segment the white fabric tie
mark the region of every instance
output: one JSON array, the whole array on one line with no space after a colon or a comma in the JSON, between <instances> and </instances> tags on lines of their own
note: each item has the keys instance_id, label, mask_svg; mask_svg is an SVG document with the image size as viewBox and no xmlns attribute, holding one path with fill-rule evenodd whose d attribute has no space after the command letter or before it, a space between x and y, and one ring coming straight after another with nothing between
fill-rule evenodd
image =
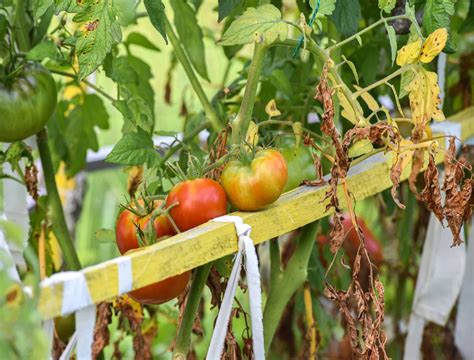
<instances>
[{"instance_id":1,"label":"white fabric tie","mask_svg":"<svg viewBox=\"0 0 474 360\"><path fill-rule=\"evenodd\" d=\"M433 214L431 214L422 255L416 286L405 346L404 359L409 360L417 360L422 358L420 352L425 322L431 321L443 327L446 323L460 291L465 265L465 247L464 243L451 249L452 234L449 228L443 228L441 224ZM461 238L464 233L461 229Z\"/></svg>"},{"instance_id":2,"label":"white fabric tie","mask_svg":"<svg viewBox=\"0 0 474 360\"><path fill-rule=\"evenodd\" d=\"M456 319L455 334L455 343L464 359L474 359L474 346L473 342L474 326L474 262L474 229L471 227L467 249L467 253L466 268L460 296L459 299ZM471 223L474 223L474 215L471 221Z\"/></svg>"},{"instance_id":3,"label":"white fabric tie","mask_svg":"<svg viewBox=\"0 0 474 360\"><path fill-rule=\"evenodd\" d=\"M227 215L211 220L217 222L230 222L234 224L239 240L238 247L239 249L235 257L232 270L217 319L206 359L209 360L220 360L223 349L234 298L240 276L240 272L242 264L242 256L245 251L245 266L247 274L247 283L249 291L250 312L252 329L252 336L254 355L255 360L265 360L263 329L262 301L260 276L257 256L254 245L250 236L251 228L248 224L244 224L240 217Z\"/></svg>"},{"instance_id":4,"label":"white fabric tie","mask_svg":"<svg viewBox=\"0 0 474 360\"><path fill-rule=\"evenodd\" d=\"M79 309L75 314L76 326L76 339L77 343L76 350L78 360L86 360L91 358L93 340L96 315L96 308L91 298L84 273L80 271L68 271L57 273L45 279L41 282L41 286L51 286L57 283L63 283L62 310L62 315L67 315Z\"/></svg>"}]
</instances>

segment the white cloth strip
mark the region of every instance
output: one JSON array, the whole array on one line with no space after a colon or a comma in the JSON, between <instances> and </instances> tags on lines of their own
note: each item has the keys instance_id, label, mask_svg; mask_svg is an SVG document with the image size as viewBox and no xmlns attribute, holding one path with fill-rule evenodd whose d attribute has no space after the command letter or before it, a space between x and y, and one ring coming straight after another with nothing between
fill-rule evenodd
<instances>
[{"instance_id":1,"label":"white cloth strip","mask_svg":"<svg viewBox=\"0 0 474 360\"><path fill-rule=\"evenodd\" d=\"M211 220L218 222L230 222L234 224L239 241L238 246L238 251L235 257L233 267L224 296L215 326L213 334L206 359L209 360L219 360L223 351L225 339L235 294L240 276L242 260L242 253L245 252L245 267L247 275L247 283L249 291L249 298L252 329L252 336L254 355L255 360L261 360L265 359L262 313L261 290L261 285L258 260L253 242L250 236L251 228L248 224L244 224L240 217L227 215Z\"/></svg>"},{"instance_id":2,"label":"white cloth strip","mask_svg":"<svg viewBox=\"0 0 474 360\"><path fill-rule=\"evenodd\" d=\"M49 355L48 359L52 359L51 352L52 352L54 336L54 319L51 319L43 321L42 325L42 329L46 337L47 341L47 352L45 353L49 354Z\"/></svg>"},{"instance_id":3,"label":"white cloth strip","mask_svg":"<svg viewBox=\"0 0 474 360\"><path fill-rule=\"evenodd\" d=\"M71 357L73 353L74 347L76 346L77 340L77 332L74 332L69 341L66 347L61 355L59 360L69 360Z\"/></svg>"},{"instance_id":4,"label":"white cloth strip","mask_svg":"<svg viewBox=\"0 0 474 360\"><path fill-rule=\"evenodd\" d=\"M52 286L58 283L63 283L62 309L61 314L65 315L69 314L93 304L84 274L80 271L68 271L57 273L48 278L44 279L41 283L41 287Z\"/></svg>"},{"instance_id":5,"label":"white cloth strip","mask_svg":"<svg viewBox=\"0 0 474 360\"><path fill-rule=\"evenodd\" d=\"M431 213L421 260L409 324L408 332L405 345L404 360L416 360L421 359L420 349L425 322L430 321L439 325L444 326L460 292L465 265L465 247L464 243L451 249L452 239L450 228L444 228L435 216ZM462 238L463 230L460 232Z\"/></svg>"},{"instance_id":6,"label":"white cloth strip","mask_svg":"<svg viewBox=\"0 0 474 360\"><path fill-rule=\"evenodd\" d=\"M455 334L455 343L461 354L464 359L474 359L474 340L473 336L474 332L474 228L471 227L469 237L467 253L466 268L461 291L459 299L456 319ZM474 223L474 215L471 221L471 223Z\"/></svg>"},{"instance_id":7,"label":"white cloth strip","mask_svg":"<svg viewBox=\"0 0 474 360\"><path fill-rule=\"evenodd\" d=\"M132 290L133 278L132 273L132 269L131 258L127 256L121 256L113 261L116 262L118 269L118 282L119 296Z\"/></svg>"},{"instance_id":8,"label":"white cloth strip","mask_svg":"<svg viewBox=\"0 0 474 360\"><path fill-rule=\"evenodd\" d=\"M76 312L75 315L76 326L77 342L76 350L77 360L88 360L92 358L92 348L94 337L94 331L96 319L96 305L92 305Z\"/></svg>"},{"instance_id":9,"label":"white cloth strip","mask_svg":"<svg viewBox=\"0 0 474 360\"><path fill-rule=\"evenodd\" d=\"M1 269L5 268L8 275L11 280L16 282L21 283L21 280L16 267L15 264L13 257L11 253L8 245L5 238L3 231L0 229L0 249L3 250L3 251L6 256L6 262L0 262L0 269Z\"/></svg>"}]
</instances>

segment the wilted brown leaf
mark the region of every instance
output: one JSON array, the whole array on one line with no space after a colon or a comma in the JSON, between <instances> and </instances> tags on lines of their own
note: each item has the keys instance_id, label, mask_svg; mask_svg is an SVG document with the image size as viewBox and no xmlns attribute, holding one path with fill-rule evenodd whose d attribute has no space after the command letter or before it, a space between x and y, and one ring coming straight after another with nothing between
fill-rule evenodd
<instances>
[{"instance_id":1,"label":"wilted brown leaf","mask_svg":"<svg viewBox=\"0 0 474 360\"><path fill-rule=\"evenodd\" d=\"M108 302L102 302L97 305L97 314L95 327L94 332L94 339L92 347L92 358L95 359L109 343L110 339L110 333L108 327L111 321L112 317L111 304Z\"/></svg>"},{"instance_id":2,"label":"wilted brown leaf","mask_svg":"<svg viewBox=\"0 0 474 360\"><path fill-rule=\"evenodd\" d=\"M428 209L434 213L441 223L443 223L444 216L441 195L441 191L439 181L439 173L435 163L435 155L430 151L429 157L429 161L428 166L424 174L425 186L422 191L419 195L419 200L423 202Z\"/></svg>"},{"instance_id":3,"label":"wilted brown leaf","mask_svg":"<svg viewBox=\"0 0 474 360\"><path fill-rule=\"evenodd\" d=\"M471 212L470 204L469 204L472 192L473 181L472 178L464 179L464 168L471 170L471 165L467 164L466 160L463 156L457 162L455 157L456 147L455 142L455 138L450 138L450 144L445 159L445 176L443 188L446 194L444 209L444 215L448 223L448 225L453 235L453 246L461 245L462 241L460 237L460 233L462 225L470 216Z\"/></svg>"}]
</instances>

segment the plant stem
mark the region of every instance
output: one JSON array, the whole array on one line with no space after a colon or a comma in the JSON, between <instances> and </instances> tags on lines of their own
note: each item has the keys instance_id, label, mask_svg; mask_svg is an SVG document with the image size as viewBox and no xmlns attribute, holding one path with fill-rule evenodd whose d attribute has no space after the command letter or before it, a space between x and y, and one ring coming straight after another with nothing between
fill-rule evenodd
<instances>
[{"instance_id":1,"label":"plant stem","mask_svg":"<svg viewBox=\"0 0 474 360\"><path fill-rule=\"evenodd\" d=\"M109 100L111 101L115 101L116 99L111 96L101 89L87 80L83 79L81 82ZM53 73L73 79L78 83L79 83L79 81L76 75L68 72L54 69L47 69L52 73Z\"/></svg>"},{"instance_id":2,"label":"plant stem","mask_svg":"<svg viewBox=\"0 0 474 360\"><path fill-rule=\"evenodd\" d=\"M172 26L167 17L166 18L166 32L170 42L174 50L176 57L183 67L192 86L202 106L207 117L211 123L214 130L217 132L221 130L222 125L218 116L208 99L205 93L183 48L182 47L178 38L174 31Z\"/></svg>"},{"instance_id":3,"label":"plant stem","mask_svg":"<svg viewBox=\"0 0 474 360\"><path fill-rule=\"evenodd\" d=\"M260 76L263 66L265 56L267 49L264 44L255 43L255 46L252 60L249 69L247 82L244 93L240 109L235 120L232 122L232 145L239 145L245 138L247 129L250 123L253 110Z\"/></svg>"},{"instance_id":4,"label":"plant stem","mask_svg":"<svg viewBox=\"0 0 474 360\"><path fill-rule=\"evenodd\" d=\"M163 164L174 154L180 149L184 146L182 145L185 144L190 141L196 136L203 130L208 128L212 125L210 121L206 121L204 122L194 129L184 137L183 137L182 141L175 146L169 148L167 152L164 155L161 160L161 164Z\"/></svg>"},{"instance_id":5,"label":"plant stem","mask_svg":"<svg viewBox=\"0 0 474 360\"><path fill-rule=\"evenodd\" d=\"M189 294L187 299L182 322L178 332L177 338L173 354L173 360L185 360L189 349L191 333L203 290L212 265L212 262L199 267L195 272Z\"/></svg>"},{"instance_id":6,"label":"plant stem","mask_svg":"<svg viewBox=\"0 0 474 360\"><path fill-rule=\"evenodd\" d=\"M26 52L30 50L30 40L28 34L29 30L26 18L27 12L27 1L21 0L16 0L15 12L14 23L14 33L15 39L18 45L19 51Z\"/></svg>"},{"instance_id":7,"label":"plant stem","mask_svg":"<svg viewBox=\"0 0 474 360\"><path fill-rule=\"evenodd\" d=\"M415 67L417 65L411 64L413 65L407 65L400 68L394 72L384 78L379 80L380 81L375 82L368 86L353 93L353 98L355 99L361 95L383 84L384 84L394 78L411 69Z\"/></svg>"},{"instance_id":8,"label":"plant stem","mask_svg":"<svg viewBox=\"0 0 474 360\"><path fill-rule=\"evenodd\" d=\"M402 19L409 19L410 21L410 17L406 15L396 15L398 16L386 17L388 18L383 18L379 20L365 28L353 35L345 39L326 49L327 52L330 53L336 49L341 47L354 40L358 37L378 26L387 22Z\"/></svg>"},{"instance_id":9,"label":"plant stem","mask_svg":"<svg viewBox=\"0 0 474 360\"><path fill-rule=\"evenodd\" d=\"M63 210L57 188L55 178L55 172L48 143L48 137L46 127L37 134L37 144L41 160L47 193L48 206L50 211L49 214L53 232L58 240L60 246L66 263L70 270L80 270L81 265L74 247L71 236L68 229L64 215Z\"/></svg>"},{"instance_id":10,"label":"plant stem","mask_svg":"<svg viewBox=\"0 0 474 360\"><path fill-rule=\"evenodd\" d=\"M292 296L301 285L305 282L307 275L307 268L309 260L315 241L317 223L314 222L303 227L296 249L291 258L284 272L279 272L277 276L271 276L271 280L269 292L265 306L263 317L263 324L265 331L264 335L265 347L265 352L268 353L271 343L280 321L282 313ZM275 267L272 263L270 268L274 269ZM276 259L273 256L272 260Z\"/></svg>"}]
</instances>

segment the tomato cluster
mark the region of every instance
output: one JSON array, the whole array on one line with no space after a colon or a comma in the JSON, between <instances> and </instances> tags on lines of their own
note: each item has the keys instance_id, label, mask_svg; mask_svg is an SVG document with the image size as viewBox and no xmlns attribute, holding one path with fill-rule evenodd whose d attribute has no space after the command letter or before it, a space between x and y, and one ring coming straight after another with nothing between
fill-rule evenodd
<instances>
[{"instance_id":1,"label":"tomato cluster","mask_svg":"<svg viewBox=\"0 0 474 360\"><path fill-rule=\"evenodd\" d=\"M257 152L251 161L233 160L226 164L221 175L221 183L207 178L200 178L182 181L174 186L168 193L164 207L162 201L154 201L151 205L151 209L144 209L143 200L131 205L119 214L116 224L116 242L121 255L138 249L143 241L139 237L146 233L149 237L150 231L145 231L150 225L153 212L160 208L164 213L154 217L152 226L157 239L176 234L176 230L170 221L170 217L179 231L186 231L227 213L227 201L236 208L243 211L252 211L259 210L274 202L284 190L288 177L288 170L285 158L279 151L268 149ZM130 292L130 296L141 303L148 304L161 304L178 296L186 287L190 277L190 271Z\"/></svg>"}]
</instances>

